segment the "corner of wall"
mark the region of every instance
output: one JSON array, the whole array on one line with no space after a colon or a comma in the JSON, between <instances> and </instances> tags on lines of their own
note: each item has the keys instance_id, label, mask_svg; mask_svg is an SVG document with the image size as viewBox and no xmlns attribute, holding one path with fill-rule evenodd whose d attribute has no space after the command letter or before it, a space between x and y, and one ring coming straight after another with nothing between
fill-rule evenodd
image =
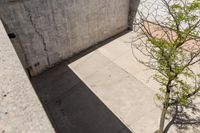
<instances>
[{"instance_id":1,"label":"corner of wall","mask_svg":"<svg viewBox=\"0 0 200 133\"><path fill-rule=\"evenodd\" d=\"M133 29L133 23L137 12L140 1L141 0L130 0L129 3L129 8L128 23L128 29L131 30Z\"/></svg>"}]
</instances>

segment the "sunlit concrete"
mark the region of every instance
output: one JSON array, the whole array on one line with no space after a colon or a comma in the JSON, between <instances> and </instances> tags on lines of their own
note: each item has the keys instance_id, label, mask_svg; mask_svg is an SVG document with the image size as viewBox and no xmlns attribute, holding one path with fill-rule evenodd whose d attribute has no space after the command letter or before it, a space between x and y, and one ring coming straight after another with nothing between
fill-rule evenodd
<instances>
[{"instance_id":1,"label":"sunlit concrete","mask_svg":"<svg viewBox=\"0 0 200 133\"><path fill-rule=\"evenodd\" d=\"M161 111L159 107L159 102L156 100L155 95L158 91L159 85L156 81L153 80L152 76L156 72L147 68L143 65L137 62L133 55L133 50L137 57L141 57L142 55L136 52L135 48L131 46L131 42L136 34L135 32L130 32L122 36L109 43L87 55L71 63L69 66L82 80L107 106L117 117L121 119L124 123L132 132L141 133L152 133L158 128L159 124L160 115ZM193 130L188 130L185 132L189 133L200 132L197 129ZM175 133L177 132L173 126L169 132L171 133ZM196 105L199 106L199 102L197 99ZM195 68L198 69L198 67Z\"/></svg>"},{"instance_id":2,"label":"sunlit concrete","mask_svg":"<svg viewBox=\"0 0 200 133\"><path fill-rule=\"evenodd\" d=\"M89 54L74 62L69 65L72 70L81 78L84 83L88 85L91 90L100 98L115 115L123 121L126 126L130 128L132 132L141 133L148 133L153 132L157 129L160 115L160 109L156 105L154 98L155 91L157 87L154 82L150 79L152 72L151 72L141 64L136 61L132 55L131 42L133 36L133 32L124 35L109 43Z\"/></svg>"}]
</instances>

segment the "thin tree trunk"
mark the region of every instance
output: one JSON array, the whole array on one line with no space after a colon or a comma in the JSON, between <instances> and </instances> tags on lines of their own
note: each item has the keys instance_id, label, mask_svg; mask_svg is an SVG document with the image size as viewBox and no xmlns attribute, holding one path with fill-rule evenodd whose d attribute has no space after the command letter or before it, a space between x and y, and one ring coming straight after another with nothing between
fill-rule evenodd
<instances>
[{"instance_id":1,"label":"thin tree trunk","mask_svg":"<svg viewBox=\"0 0 200 133\"><path fill-rule=\"evenodd\" d=\"M167 125L164 130L163 133L167 133L172 125L173 125L178 113L178 106L176 105L175 109L175 113L172 119Z\"/></svg>"},{"instance_id":2,"label":"thin tree trunk","mask_svg":"<svg viewBox=\"0 0 200 133\"><path fill-rule=\"evenodd\" d=\"M160 120L160 124L159 128L158 133L163 133L165 122L165 118L167 111L167 110L169 106L168 103L169 105L170 91L169 87L166 88L168 88L166 94L165 93L165 98L163 107Z\"/></svg>"}]
</instances>

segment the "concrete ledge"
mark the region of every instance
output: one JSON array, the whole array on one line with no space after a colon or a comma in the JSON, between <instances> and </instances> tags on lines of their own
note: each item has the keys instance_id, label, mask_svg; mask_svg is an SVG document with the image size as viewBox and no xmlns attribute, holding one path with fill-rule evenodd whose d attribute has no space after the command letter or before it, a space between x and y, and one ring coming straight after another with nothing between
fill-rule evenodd
<instances>
[{"instance_id":1,"label":"concrete ledge","mask_svg":"<svg viewBox=\"0 0 200 133\"><path fill-rule=\"evenodd\" d=\"M0 132L2 133L6 132L7 133L26 133L30 132L39 133L51 133L55 132L49 121L47 116L28 78L12 45L9 39L1 21L0 22L0 62L1 66L0 67Z\"/></svg>"}]
</instances>

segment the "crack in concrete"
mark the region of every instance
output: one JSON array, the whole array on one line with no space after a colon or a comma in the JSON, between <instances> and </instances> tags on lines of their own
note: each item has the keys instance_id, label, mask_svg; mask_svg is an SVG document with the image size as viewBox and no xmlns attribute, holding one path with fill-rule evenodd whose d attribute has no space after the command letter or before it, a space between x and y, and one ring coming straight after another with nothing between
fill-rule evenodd
<instances>
[{"instance_id":1,"label":"crack in concrete","mask_svg":"<svg viewBox=\"0 0 200 133\"><path fill-rule=\"evenodd\" d=\"M33 22L33 18L31 12L27 6L25 5L24 1L22 1L25 11L25 13L26 11L29 18L31 24L37 34L40 38L42 42L44 49L47 59L48 66L50 66L51 63L50 62L49 56L47 48L47 44L46 44L44 36L43 37L42 32L41 34L37 27L35 23Z\"/></svg>"}]
</instances>

